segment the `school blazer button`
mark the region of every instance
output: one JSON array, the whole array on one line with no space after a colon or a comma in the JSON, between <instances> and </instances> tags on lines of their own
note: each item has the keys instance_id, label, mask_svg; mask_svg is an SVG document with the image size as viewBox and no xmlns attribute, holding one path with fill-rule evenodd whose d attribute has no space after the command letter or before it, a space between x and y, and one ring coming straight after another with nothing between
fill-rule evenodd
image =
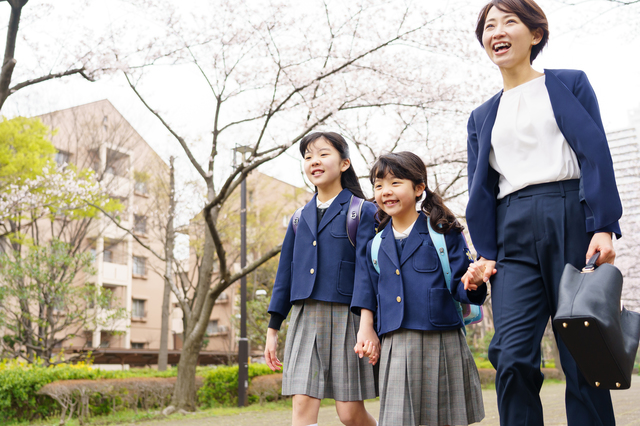
<instances>
[{"instance_id":1,"label":"school blazer button","mask_svg":"<svg viewBox=\"0 0 640 426\"><path fill-rule=\"evenodd\" d=\"M316 244L318 243L314 240L312 244L314 246L318 245Z\"/></svg>"},{"instance_id":2,"label":"school blazer button","mask_svg":"<svg viewBox=\"0 0 640 426\"><path fill-rule=\"evenodd\" d=\"M399 297L398 295L396 299L399 304L401 301L402 300L400 296Z\"/></svg>"},{"instance_id":3,"label":"school blazer button","mask_svg":"<svg viewBox=\"0 0 640 426\"><path fill-rule=\"evenodd\" d=\"M395 275L400 275L400 272L397 268L395 272L397 274Z\"/></svg>"},{"instance_id":4,"label":"school blazer button","mask_svg":"<svg viewBox=\"0 0 640 426\"><path fill-rule=\"evenodd\" d=\"M312 269L314 268L310 269L310 274L314 274L314 269Z\"/></svg>"}]
</instances>

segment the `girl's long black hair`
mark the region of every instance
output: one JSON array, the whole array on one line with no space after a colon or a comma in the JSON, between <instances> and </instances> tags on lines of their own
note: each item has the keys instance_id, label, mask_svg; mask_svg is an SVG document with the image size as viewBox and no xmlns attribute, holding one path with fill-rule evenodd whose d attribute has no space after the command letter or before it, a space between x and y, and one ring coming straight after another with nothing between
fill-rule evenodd
<instances>
[{"instance_id":1,"label":"girl's long black hair","mask_svg":"<svg viewBox=\"0 0 640 426\"><path fill-rule=\"evenodd\" d=\"M429 189L427 185L427 178L426 167L423 161L416 155L407 151L402 152L390 153L380 156L373 166L369 176L372 186L376 179L383 179L386 175L390 174L400 179L407 179L412 181L414 189L419 184L425 184L425 197L421 205L421 210L430 216L431 226L437 232L444 234L452 230L462 231L464 228L458 221L451 211L445 206L441 197ZM389 222L391 218L378 205L378 210L376 214L376 220L379 222L378 231L381 231ZM416 202L421 198L416 197Z\"/></svg>"},{"instance_id":2,"label":"girl's long black hair","mask_svg":"<svg viewBox=\"0 0 640 426\"><path fill-rule=\"evenodd\" d=\"M334 132L315 132L305 136L300 143L300 152L303 158L304 158L308 145L318 139L323 138L329 142L340 154L341 160L350 159L349 148L347 143L343 137L339 134ZM366 199L352 164L350 164L349 168L341 174L341 185L343 189L347 189L354 195L362 199Z\"/></svg>"}]
</instances>

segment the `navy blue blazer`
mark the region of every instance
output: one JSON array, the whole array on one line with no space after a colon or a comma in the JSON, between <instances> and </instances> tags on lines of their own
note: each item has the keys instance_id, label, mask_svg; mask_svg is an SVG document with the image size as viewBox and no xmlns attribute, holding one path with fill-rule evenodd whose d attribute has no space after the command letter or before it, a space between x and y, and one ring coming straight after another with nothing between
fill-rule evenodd
<instances>
[{"instance_id":1,"label":"navy blue blazer","mask_svg":"<svg viewBox=\"0 0 640 426\"><path fill-rule=\"evenodd\" d=\"M371 260L371 241L367 245L366 258L358 257L355 287L350 309L358 315L362 308L375 312L377 320L376 331L380 335L402 328L417 330L441 330L458 329L464 326L454 304L453 299L463 303L481 305L486 297L488 287L484 284L474 291L466 291L461 280L471 261L468 255L467 244L461 232L455 231L448 232L445 237L452 274L451 293L447 288L442 267L429 233L426 214L421 213L409 235L399 259L391 223L386 226L381 235L382 239L378 255L380 274L376 272Z\"/></svg>"},{"instance_id":2,"label":"navy blue blazer","mask_svg":"<svg viewBox=\"0 0 640 426\"><path fill-rule=\"evenodd\" d=\"M555 118L560 130L577 156L580 167L580 198L585 211L587 232L614 232L620 239L621 233L618 221L622 214L622 207L615 180L612 160L595 94L584 72L576 70L545 70L545 81ZM466 218L473 243L479 255L487 259L497 260L496 227L496 198L499 190L498 185L499 174L489 164L492 131L502 93L501 91L472 112L467 125L468 178L469 200L466 211Z\"/></svg>"},{"instance_id":3,"label":"navy blue blazer","mask_svg":"<svg viewBox=\"0 0 640 426\"><path fill-rule=\"evenodd\" d=\"M320 301L350 304L353 292L356 255L364 256L367 242L375 235L375 225L374 215L377 209L373 203L365 201L362 207L355 248L350 243L346 228L346 219L352 193L348 189L343 189L324 214L320 223L317 223L316 194L302 210L296 234L290 221L283 243L276 277L268 312L281 314L285 318L292 307L293 302L309 298Z\"/></svg>"}]
</instances>

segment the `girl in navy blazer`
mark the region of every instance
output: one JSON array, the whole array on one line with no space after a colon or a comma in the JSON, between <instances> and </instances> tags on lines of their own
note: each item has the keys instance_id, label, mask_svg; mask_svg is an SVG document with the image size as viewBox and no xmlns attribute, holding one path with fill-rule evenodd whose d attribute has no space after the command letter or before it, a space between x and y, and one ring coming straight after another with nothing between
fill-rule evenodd
<instances>
[{"instance_id":1,"label":"girl in navy blazer","mask_svg":"<svg viewBox=\"0 0 640 426\"><path fill-rule=\"evenodd\" d=\"M382 237L377 258L379 274L373 263L371 241L367 246L366 256L357 258L356 284L351 305L352 311L361 315L358 343L354 349L360 357L367 356L375 363L380 358L380 425L465 425L483 420L484 412L479 376L465 338L463 321L453 301L469 304L483 304L487 288L482 279L481 268L468 272L471 259L460 225L438 196L427 188L426 167L419 157L409 151L382 155L374 165L370 174L378 207L379 231ZM437 232L444 233L452 275L451 292L447 287L442 266L430 236L427 220ZM420 213L416 211L416 203L424 195ZM382 336L381 351L377 349L377 334ZM466 272L469 279L466 285L460 280ZM374 332L374 312L376 320Z\"/></svg>"},{"instance_id":2,"label":"girl in navy blazer","mask_svg":"<svg viewBox=\"0 0 640 426\"><path fill-rule=\"evenodd\" d=\"M351 350L355 344L360 317L349 310L353 291L356 256L364 257L367 242L375 235L374 215L376 208L371 202L362 203L356 237L353 245L347 230L347 216L352 197L364 198L358 179L350 162L348 145L339 134L331 132L317 132L303 137L299 150L303 157L305 174L316 187L317 193L303 209L296 224L290 222L283 242L277 274L268 311L271 315L265 348L265 360L273 371L283 367L282 395L293 395L293 426L316 425L321 398L335 398L338 415L345 425L359 425L376 426L376 421L365 409L363 400L377 397L372 365L354 356ZM292 311L287 334L283 364L276 358L277 332L290 310Z\"/></svg>"},{"instance_id":3,"label":"girl in navy blazer","mask_svg":"<svg viewBox=\"0 0 640 426\"><path fill-rule=\"evenodd\" d=\"M621 235L618 220L623 212L616 185L611 157L594 92L585 74L575 70L534 70L530 65L546 44L549 36L548 24L545 14L533 0L492 0L481 10L476 27L476 37L502 73L504 89L472 112L468 124L468 170L469 202L467 208L467 221L472 240L479 256L478 267L483 268L485 282L492 274L492 302L495 331L489 350L489 358L496 369L496 388L501 425L543 425L542 405L538 394L544 378L540 369L540 343L549 318L555 315L559 281L566 262L580 269L596 251L600 252L598 263L615 261L611 234ZM566 410L569 425L614 425L615 421L609 392L589 385L577 368L575 362L562 342L556 335L562 366L567 379Z\"/></svg>"}]
</instances>

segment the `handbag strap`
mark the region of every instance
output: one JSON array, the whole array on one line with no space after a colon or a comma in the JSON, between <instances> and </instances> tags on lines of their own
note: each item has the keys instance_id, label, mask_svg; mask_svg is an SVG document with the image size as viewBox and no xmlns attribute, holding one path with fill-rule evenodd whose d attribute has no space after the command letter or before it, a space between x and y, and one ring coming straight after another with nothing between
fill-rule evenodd
<instances>
[{"instance_id":1,"label":"handbag strap","mask_svg":"<svg viewBox=\"0 0 640 426\"><path fill-rule=\"evenodd\" d=\"M588 261L584 268L582 270L583 273L589 273L594 271L596 266L596 262L600 255L600 252L596 252Z\"/></svg>"}]
</instances>

